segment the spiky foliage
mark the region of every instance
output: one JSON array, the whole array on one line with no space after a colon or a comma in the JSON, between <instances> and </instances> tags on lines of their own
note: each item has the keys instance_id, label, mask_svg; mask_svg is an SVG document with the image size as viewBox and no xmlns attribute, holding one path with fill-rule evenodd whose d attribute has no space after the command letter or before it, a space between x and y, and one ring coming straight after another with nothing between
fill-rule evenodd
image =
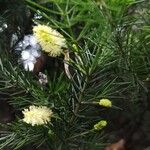
<instances>
[{"instance_id":1,"label":"spiky foliage","mask_svg":"<svg viewBox=\"0 0 150 150\"><path fill-rule=\"evenodd\" d=\"M18 115L17 119L7 127L8 131L1 135L0 144L1 148L8 146L16 149L29 144L33 144L38 147L42 145L46 145L47 149L57 150L76 149L98 149L103 148L104 136L103 130L98 132L93 130L93 126L101 120L107 120L108 128L115 113L112 109L120 107L127 112L135 124L137 123L133 118L139 115L138 109L141 98L145 101L148 90L145 85L148 80L150 69L149 28L149 12L148 7L150 3L146 1L124 0L99 0L95 1L89 0L60 0L38 1L26 0L28 6L38 17L33 18L35 23L45 24L57 30L66 38L69 49L69 53L73 55L68 61L71 78L67 79L66 75L63 73L59 75L58 74L48 81L48 85L42 86L35 78L33 74L22 71L19 67L15 67L8 59L1 58L1 71L0 78L2 79L0 85L3 93L7 92L9 102L16 110L21 111L28 106L33 105L39 106L44 105L50 108L56 115L48 125L33 127L28 125L21 121L23 115ZM104 109L98 104L101 98L106 98L112 101L112 105L117 105L118 107ZM143 109L147 106L147 101L144 106ZM118 113L122 113L119 108Z\"/></svg>"}]
</instances>

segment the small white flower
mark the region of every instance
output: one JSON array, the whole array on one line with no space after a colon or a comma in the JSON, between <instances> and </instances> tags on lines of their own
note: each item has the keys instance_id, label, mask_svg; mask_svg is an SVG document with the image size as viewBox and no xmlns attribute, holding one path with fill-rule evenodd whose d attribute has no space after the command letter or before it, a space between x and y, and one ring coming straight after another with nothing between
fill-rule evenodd
<instances>
[{"instance_id":1,"label":"small white flower","mask_svg":"<svg viewBox=\"0 0 150 150\"><path fill-rule=\"evenodd\" d=\"M26 35L21 43L20 41L16 49L17 50L22 50L21 54L21 58L20 59L23 64L25 70L28 71L33 71L34 67L35 62L36 64L36 60L39 56L40 58L41 52L38 50L40 49L40 45L38 44L36 39L35 36L31 35Z\"/></svg>"}]
</instances>

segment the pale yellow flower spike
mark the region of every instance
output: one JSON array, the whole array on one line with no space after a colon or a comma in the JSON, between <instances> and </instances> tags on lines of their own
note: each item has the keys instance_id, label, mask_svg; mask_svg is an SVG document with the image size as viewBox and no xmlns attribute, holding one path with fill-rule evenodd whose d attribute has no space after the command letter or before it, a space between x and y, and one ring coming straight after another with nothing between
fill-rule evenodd
<instances>
[{"instance_id":1,"label":"pale yellow flower spike","mask_svg":"<svg viewBox=\"0 0 150 150\"><path fill-rule=\"evenodd\" d=\"M24 116L23 121L27 123L27 124L31 124L32 126L39 125L47 124L51 119L53 113L52 110L45 106L35 106L34 105L30 106L28 109L23 109L25 110L21 112L25 115Z\"/></svg>"},{"instance_id":2,"label":"pale yellow flower spike","mask_svg":"<svg viewBox=\"0 0 150 150\"><path fill-rule=\"evenodd\" d=\"M64 37L57 31L48 26L44 25L38 25L33 27L33 33L37 39L37 40L41 46L43 51L47 52L49 56L55 57L60 56L63 52L63 51L62 47L67 48L66 41Z\"/></svg>"},{"instance_id":3,"label":"pale yellow flower spike","mask_svg":"<svg viewBox=\"0 0 150 150\"><path fill-rule=\"evenodd\" d=\"M112 107L112 102L108 99L102 99L99 101L99 105L106 107Z\"/></svg>"},{"instance_id":4,"label":"pale yellow flower spike","mask_svg":"<svg viewBox=\"0 0 150 150\"><path fill-rule=\"evenodd\" d=\"M94 125L94 130L100 130L104 128L107 124L107 121L103 120L101 120L101 121Z\"/></svg>"}]
</instances>

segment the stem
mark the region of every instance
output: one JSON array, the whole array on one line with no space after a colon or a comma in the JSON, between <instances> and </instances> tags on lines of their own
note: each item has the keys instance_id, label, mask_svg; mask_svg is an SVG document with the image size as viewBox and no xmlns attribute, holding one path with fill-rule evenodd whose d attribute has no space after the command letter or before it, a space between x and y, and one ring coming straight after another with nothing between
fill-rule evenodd
<instances>
[{"instance_id":1,"label":"stem","mask_svg":"<svg viewBox=\"0 0 150 150\"><path fill-rule=\"evenodd\" d=\"M86 87L88 79L87 75L84 83L83 85L83 89L82 87L80 94L78 101L77 105L76 103L76 107L74 113L75 114L76 114L78 113L81 103L83 97L84 91ZM73 123L74 119L77 118L76 115L72 116L72 117L70 122Z\"/></svg>"},{"instance_id":2,"label":"stem","mask_svg":"<svg viewBox=\"0 0 150 150\"><path fill-rule=\"evenodd\" d=\"M99 102L81 102L81 104L86 105L99 105Z\"/></svg>"},{"instance_id":3,"label":"stem","mask_svg":"<svg viewBox=\"0 0 150 150\"><path fill-rule=\"evenodd\" d=\"M92 132L93 130L94 129L90 130L89 130L76 135L66 139L67 140L69 140L77 137L86 135L87 134Z\"/></svg>"}]
</instances>

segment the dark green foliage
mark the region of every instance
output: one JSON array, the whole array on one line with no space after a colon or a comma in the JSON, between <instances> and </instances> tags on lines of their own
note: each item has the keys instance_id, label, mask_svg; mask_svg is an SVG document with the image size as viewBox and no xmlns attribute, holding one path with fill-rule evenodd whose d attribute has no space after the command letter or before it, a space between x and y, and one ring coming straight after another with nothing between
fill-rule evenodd
<instances>
[{"instance_id":1,"label":"dark green foliage","mask_svg":"<svg viewBox=\"0 0 150 150\"><path fill-rule=\"evenodd\" d=\"M134 125L139 121L142 114L149 105L147 101L148 89L150 74L150 41L150 14L149 9L150 5L150 1L122 0L70 0L51 0L39 1L28 0L24 1L17 1L12 4L10 9L8 2L1 2L3 8L0 20L1 25L6 22L9 27L5 30L9 32L9 37L4 31L0 33L6 37L4 39L0 38L2 42L6 41L11 38L12 34L17 33L18 37L25 34L26 22L24 22L25 17L29 20L28 12L40 18L32 17L34 23L47 24L61 32L66 37L71 57L68 63L72 78L68 79L65 73L61 73L55 72L53 77L49 79L48 84L45 86L39 84L37 76L30 72L26 72L18 65L11 60L15 53L12 53L6 57L4 50L10 51L10 47L0 44L4 54L0 57L0 90L2 95L6 95L10 105L16 110L17 119L5 126L4 127L8 130L0 135L0 148L8 146L14 149L18 149L26 145L33 144L38 148L42 145L46 146L48 150L64 150L68 149L73 150L87 150L85 149L98 150L103 149L107 140L107 127L106 132L102 131L98 132L92 131L94 124L103 119L108 119L108 126L113 128L116 117L122 114ZM23 118L21 111L31 105L44 105L50 107L56 115L50 123L44 126L39 126L33 127L24 123L21 119ZM99 102L101 98L109 98L116 107L106 109L94 104L95 102ZM31 23L27 31L31 31L32 25ZM20 12L17 18L14 13ZM140 111L141 106L144 110ZM14 22L10 22L12 18ZM139 117L136 121L135 117ZM15 7L19 8L16 11ZM12 29L10 32L10 26Z\"/></svg>"}]
</instances>

